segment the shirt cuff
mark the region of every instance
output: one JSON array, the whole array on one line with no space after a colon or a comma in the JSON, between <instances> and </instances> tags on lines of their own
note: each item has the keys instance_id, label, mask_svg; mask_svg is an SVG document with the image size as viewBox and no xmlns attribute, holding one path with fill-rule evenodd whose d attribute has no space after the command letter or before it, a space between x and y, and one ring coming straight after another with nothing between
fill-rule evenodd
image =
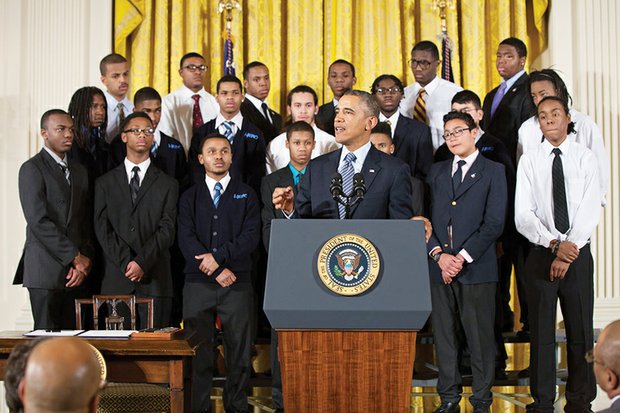
<instances>
[{"instance_id":1,"label":"shirt cuff","mask_svg":"<svg viewBox=\"0 0 620 413\"><path fill-rule=\"evenodd\" d=\"M282 211L283 214L286 219L292 219L295 211L294 209L289 213L288 213L283 210Z\"/></svg>"},{"instance_id":2,"label":"shirt cuff","mask_svg":"<svg viewBox=\"0 0 620 413\"><path fill-rule=\"evenodd\" d=\"M472 263L474 261L472 258L465 249L463 249L459 251L459 254L465 258L465 259L468 263Z\"/></svg>"},{"instance_id":3,"label":"shirt cuff","mask_svg":"<svg viewBox=\"0 0 620 413\"><path fill-rule=\"evenodd\" d=\"M432 258L437 252L442 251L440 247L438 246L435 247L430 251L428 255Z\"/></svg>"}]
</instances>

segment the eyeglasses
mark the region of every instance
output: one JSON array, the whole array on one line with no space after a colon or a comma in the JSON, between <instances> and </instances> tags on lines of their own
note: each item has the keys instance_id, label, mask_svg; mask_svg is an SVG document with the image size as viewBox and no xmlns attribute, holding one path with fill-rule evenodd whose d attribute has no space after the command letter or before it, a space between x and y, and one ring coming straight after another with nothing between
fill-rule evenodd
<instances>
[{"instance_id":1,"label":"eyeglasses","mask_svg":"<svg viewBox=\"0 0 620 413\"><path fill-rule=\"evenodd\" d=\"M138 136L143 133L147 136L150 136L154 134L155 130L156 129L151 128L143 129L135 128L131 128L133 129L128 129L123 131L123 133L130 133L136 136Z\"/></svg>"},{"instance_id":2,"label":"eyeglasses","mask_svg":"<svg viewBox=\"0 0 620 413\"><path fill-rule=\"evenodd\" d=\"M603 365L603 363L594 356L593 350L589 350L585 355L584 357L587 362L588 363L592 364L593 363L597 363L601 365Z\"/></svg>"},{"instance_id":3,"label":"eyeglasses","mask_svg":"<svg viewBox=\"0 0 620 413\"><path fill-rule=\"evenodd\" d=\"M397 86L389 88L384 88L380 87L375 90L376 94L380 95L391 94L395 94L402 93L402 89L399 87L395 87Z\"/></svg>"},{"instance_id":4,"label":"eyeglasses","mask_svg":"<svg viewBox=\"0 0 620 413\"><path fill-rule=\"evenodd\" d=\"M444 140L447 141L458 138L463 135L464 131L469 131L473 128L458 128L450 132L445 132L443 136Z\"/></svg>"},{"instance_id":5,"label":"eyeglasses","mask_svg":"<svg viewBox=\"0 0 620 413\"><path fill-rule=\"evenodd\" d=\"M432 62L431 62L427 60L418 60L412 59L408 61L408 62L412 68L414 68L415 69L418 65L421 69L425 70L429 68Z\"/></svg>"},{"instance_id":6,"label":"eyeglasses","mask_svg":"<svg viewBox=\"0 0 620 413\"><path fill-rule=\"evenodd\" d=\"M197 65L191 64L184 67L182 68L185 69L186 69L193 73L197 71L195 70L199 70L200 72L204 72L207 70L207 66L203 64L204 65Z\"/></svg>"}]
</instances>

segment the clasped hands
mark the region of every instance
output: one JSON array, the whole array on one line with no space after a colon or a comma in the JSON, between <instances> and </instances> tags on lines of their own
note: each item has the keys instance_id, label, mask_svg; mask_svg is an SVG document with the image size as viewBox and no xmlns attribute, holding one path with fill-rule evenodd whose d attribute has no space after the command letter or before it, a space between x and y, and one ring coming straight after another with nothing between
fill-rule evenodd
<instances>
[{"instance_id":1,"label":"clasped hands","mask_svg":"<svg viewBox=\"0 0 620 413\"><path fill-rule=\"evenodd\" d=\"M579 249L575 243L568 241L562 241L559 245L556 255L556 257L553 261L550 268L550 281L554 281L556 279L563 279L565 276L571 263L579 256Z\"/></svg>"},{"instance_id":2,"label":"clasped hands","mask_svg":"<svg viewBox=\"0 0 620 413\"><path fill-rule=\"evenodd\" d=\"M86 278L91 268L92 261L87 257L79 253L73 260L70 268L66 276L67 281L66 286L68 288L76 287L82 284Z\"/></svg>"},{"instance_id":3,"label":"clasped hands","mask_svg":"<svg viewBox=\"0 0 620 413\"><path fill-rule=\"evenodd\" d=\"M195 259L200 260L199 268L202 272L208 276L211 276L219 267L219 265L211 253L205 253L200 255L195 256ZM233 272L228 269L229 268L224 268L221 272L215 279L222 287L229 287L236 281L236 277Z\"/></svg>"},{"instance_id":4,"label":"clasped hands","mask_svg":"<svg viewBox=\"0 0 620 413\"><path fill-rule=\"evenodd\" d=\"M442 253L439 258L438 264L442 272L441 273L443 281L447 285L452 283L454 278L459 274L463 267L465 260L463 256L460 253L455 256L447 253Z\"/></svg>"}]
</instances>

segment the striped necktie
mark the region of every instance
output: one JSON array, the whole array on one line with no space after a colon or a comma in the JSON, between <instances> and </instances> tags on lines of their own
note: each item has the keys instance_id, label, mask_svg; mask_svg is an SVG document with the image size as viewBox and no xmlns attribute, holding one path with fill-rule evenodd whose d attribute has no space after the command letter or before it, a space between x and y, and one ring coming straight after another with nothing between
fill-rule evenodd
<instances>
[{"instance_id":1,"label":"striped necktie","mask_svg":"<svg viewBox=\"0 0 620 413\"><path fill-rule=\"evenodd\" d=\"M570 228L565 185L562 160L560 156L562 153L559 148L554 148L552 151L555 156L552 165L552 185L554 209L554 221L556 229L564 235Z\"/></svg>"},{"instance_id":2,"label":"striped necktie","mask_svg":"<svg viewBox=\"0 0 620 413\"><path fill-rule=\"evenodd\" d=\"M214 194L213 201L215 208L217 208L221 197L221 193L223 188L220 182L217 182L214 187Z\"/></svg>"},{"instance_id":3,"label":"striped necktie","mask_svg":"<svg viewBox=\"0 0 620 413\"><path fill-rule=\"evenodd\" d=\"M427 93L423 87L419 92L415 104L413 114L413 118L423 123L428 125L428 118L426 110L426 104L424 99Z\"/></svg>"},{"instance_id":4,"label":"striped necktie","mask_svg":"<svg viewBox=\"0 0 620 413\"><path fill-rule=\"evenodd\" d=\"M64 175L67 182L68 183L70 184L70 172L67 164L65 161L61 161L60 160L59 165Z\"/></svg>"},{"instance_id":5,"label":"striped necktie","mask_svg":"<svg viewBox=\"0 0 620 413\"><path fill-rule=\"evenodd\" d=\"M340 167L339 172L341 174L343 183L343 191L345 195L350 195L352 191L353 187L353 183L354 169L353 165L356 160L356 156L350 151L345 157L343 162ZM339 204L339 215L340 219L346 219L346 209L344 205Z\"/></svg>"},{"instance_id":6,"label":"striped necktie","mask_svg":"<svg viewBox=\"0 0 620 413\"><path fill-rule=\"evenodd\" d=\"M235 125L234 122L230 121L225 121L221 124L224 126L225 130L224 134L225 136L229 141L232 146L234 139L234 129Z\"/></svg>"},{"instance_id":7,"label":"striped necktie","mask_svg":"<svg viewBox=\"0 0 620 413\"><path fill-rule=\"evenodd\" d=\"M140 186L140 179L139 175L140 169L137 165L132 168L133 175L130 181L130 191L132 200L132 204L136 205L135 204Z\"/></svg>"}]
</instances>

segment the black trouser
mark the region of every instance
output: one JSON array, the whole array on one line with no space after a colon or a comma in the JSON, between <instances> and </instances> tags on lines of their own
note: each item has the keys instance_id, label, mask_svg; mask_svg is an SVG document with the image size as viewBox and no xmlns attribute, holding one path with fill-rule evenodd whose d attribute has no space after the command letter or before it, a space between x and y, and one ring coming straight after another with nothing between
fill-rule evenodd
<instances>
[{"instance_id":1,"label":"black trouser","mask_svg":"<svg viewBox=\"0 0 620 413\"><path fill-rule=\"evenodd\" d=\"M86 290L81 287L72 289L58 289L51 290L39 288L28 288L32 312L34 320L34 329L75 329L76 325L75 299L86 297Z\"/></svg>"},{"instance_id":2,"label":"black trouser","mask_svg":"<svg viewBox=\"0 0 620 413\"><path fill-rule=\"evenodd\" d=\"M193 363L192 380L192 411L211 411L210 395L212 386L214 363L213 359L215 339L215 315L219 315L222 328L227 375L223 396L223 402L226 412L244 412L248 410L247 395L251 371L250 354L251 340L250 322L253 299L252 287L250 283L237 283L225 289L218 284L193 282L186 282L184 289L184 300L183 307L184 327L190 332L196 334L199 343Z\"/></svg>"},{"instance_id":3,"label":"black trouser","mask_svg":"<svg viewBox=\"0 0 620 413\"><path fill-rule=\"evenodd\" d=\"M496 283L464 284L456 281L449 285L431 283L432 315L433 331L439 370L437 389L443 403L450 402L457 402L461 399L462 381L458 364L458 355L460 343L456 335L458 324L461 323L469 347L473 379L472 387L473 393L470 402L475 406L489 406L492 401L491 387L494 379L495 361L494 328Z\"/></svg>"},{"instance_id":4,"label":"black trouser","mask_svg":"<svg viewBox=\"0 0 620 413\"><path fill-rule=\"evenodd\" d=\"M568 379L566 387L566 412L579 412L590 411L590 405L596 394L596 384L592 367L584 359L585 353L593 348L593 262L588 244L580 250L578 258L572 263L563 279L551 281L549 277L550 267L554 258L549 249L538 247L531 248L526 264L531 339L530 356L530 390L535 403L528 409L541 412L553 412L556 386L556 343L555 339L557 302L559 298L567 335L567 349Z\"/></svg>"},{"instance_id":5,"label":"black trouser","mask_svg":"<svg viewBox=\"0 0 620 413\"><path fill-rule=\"evenodd\" d=\"M282 393L281 370L278 354L278 338L276 330L272 328L271 333L271 348L270 352L271 360L272 382L272 388L271 392L272 396L272 403L275 410L284 410L283 396Z\"/></svg>"}]
</instances>

